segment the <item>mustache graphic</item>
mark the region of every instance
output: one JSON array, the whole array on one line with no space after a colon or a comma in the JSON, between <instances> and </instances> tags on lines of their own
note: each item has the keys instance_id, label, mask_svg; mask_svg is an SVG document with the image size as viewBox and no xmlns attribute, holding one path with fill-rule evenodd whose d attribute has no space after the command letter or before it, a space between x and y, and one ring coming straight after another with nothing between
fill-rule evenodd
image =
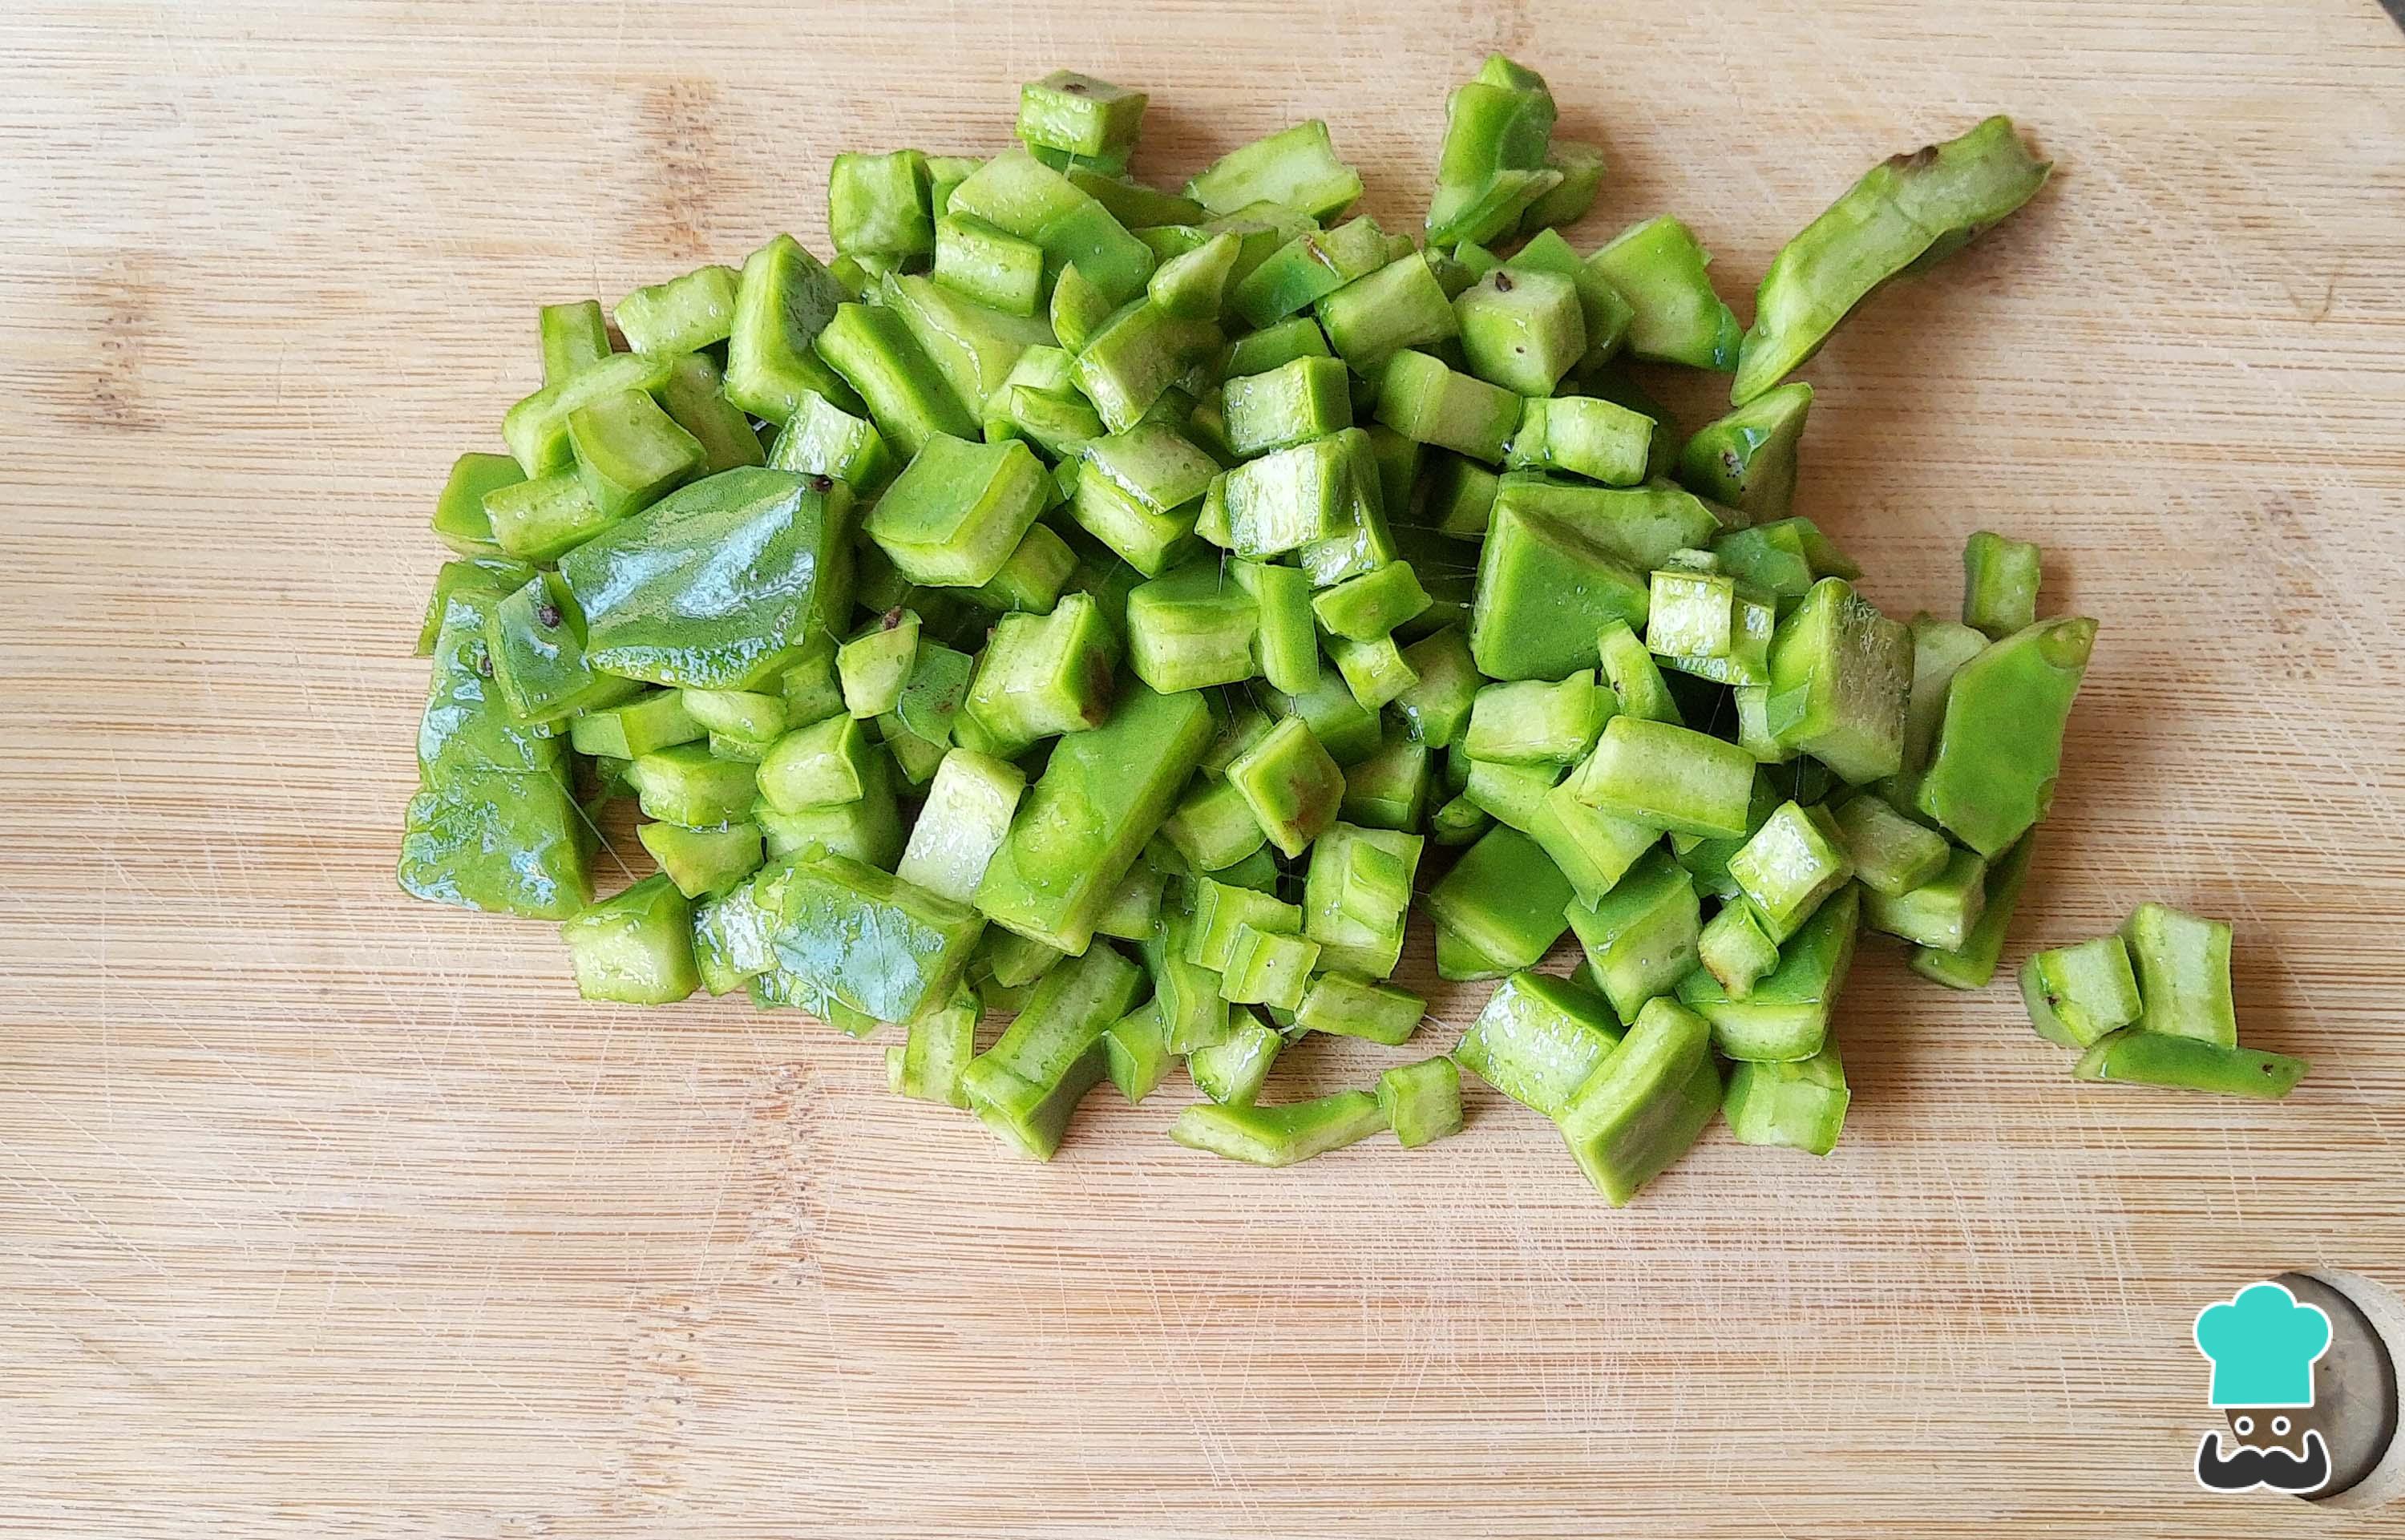
<instances>
[{"instance_id":1,"label":"mustache graphic","mask_svg":"<svg viewBox=\"0 0 2405 1540\"><path fill-rule=\"evenodd\" d=\"M2221 1434L2217 1432L2208 1433L2201 1438L2196 1459L2196 1476L2208 1488L2228 1491L2244 1491L2259 1485L2282 1491L2300 1494L2315 1491L2327 1483L2330 1474L2328 1451L2318 1432L2308 1430L2304 1435L2306 1454L2301 1460L2279 1449L2262 1450L2241 1445L2235 1453L2224 1459L2221 1453Z\"/></svg>"}]
</instances>

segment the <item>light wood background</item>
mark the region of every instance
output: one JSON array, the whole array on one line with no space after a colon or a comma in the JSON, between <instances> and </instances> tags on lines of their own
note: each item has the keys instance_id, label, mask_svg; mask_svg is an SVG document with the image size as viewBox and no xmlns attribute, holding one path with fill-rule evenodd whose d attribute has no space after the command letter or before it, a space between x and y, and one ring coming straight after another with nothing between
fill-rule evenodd
<instances>
[{"instance_id":1,"label":"light wood background","mask_svg":"<svg viewBox=\"0 0 2405 1540\"><path fill-rule=\"evenodd\" d=\"M1476 5L1149 4L155 6L18 0L0 20L0 1532L74 1536L1325 1535L2396 1534L2396 1519L2199 1492L2187 1466L2212 1415L2188 1326L2201 1305L2285 1268L2333 1264L2405 1284L2405 38L2371 2ZM422 528L443 473L536 378L531 307L739 258L775 229L822 240L824 166L838 148L998 148L1020 80L1064 62L1155 92L1139 169L1172 181L1232 144L1307 114L1328 117L1384 218L1416 224L1450 84L1497 47L1540 66L1612 172L1581 245L1667 207L1698 228L1739 308L1778 245L1873 160L2008 109L2060 162L2039 202L1933 277L1882 294L1821 357L1801 506L1843 539L1892 611L1954 603L1962 538L1990 526L2046 543L2048 604L2103 623L2048 839L2009 954L2103 930L2148 896L2232 918L2247 1038L2315 1062L2282 1107L2074 1084L2004 985L1967 998L1921 984L1870 943L1841 1013L1855 1112L1831 1159L1739 1148L1722 1130L1625 1212L1595 1200L1543 1123L1482 1093L1466 1136L1413 1154L1374 1145L1270 1176L1177 1150L1162 1135L1183 1088L1136 1110L1098 1094L1055 1166L1020 1164L968 1121L887 1096L877 1050L729 1000L650 1011L581 1004L551 929L410 903L389 879L425 668L408 651L438 549ZM1315 1043L1279 1073L1296 1093L1360 1078L1376 1059ZM1484 988L1443 993L1414 1053L1448 1048Z\"/></svg>"}]
</instances>

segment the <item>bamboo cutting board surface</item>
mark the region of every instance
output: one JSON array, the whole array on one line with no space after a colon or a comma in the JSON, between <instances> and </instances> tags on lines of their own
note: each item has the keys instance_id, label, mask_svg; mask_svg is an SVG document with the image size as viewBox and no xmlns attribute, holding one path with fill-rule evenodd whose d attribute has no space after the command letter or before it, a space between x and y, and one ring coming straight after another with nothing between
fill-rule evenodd
<instances>
[{"instance_id":1,"label":"bamboo cutting board surface","mask_svg":"<svg viewBox=\"0 0 2405 1540\"><path fill-rule=\"evenodd\" d=\"M1248 1L914 7L21 4L0 20L0 1529L14 1536L1679 1535L2395 1533L2396 1519L2199 1492L2187 1466L2211 1415L2188 1326L2200 1306L2285 1268L2336 1264L2405 1286L2405 39L2372 3L1446 5L1424 10ZM1391 226L1416 227L1450 85L1496 47L1540 66L1612 171L1580 246L1665 208L1695 224L1739 310L1778 245L1877 158L2010 110L2060 164L2037 203L1933 276L1881 294L1820 358L1800 504L1856 554L1891 613L1955 602L1962 537L1993 527L2045 543L2048 606L2103 624L2054 816L2008 956L2105 929L2149 896L2233 919L2246 1037L2315 1064L2283 1107L2074 1084L2003 984L1972 997L1924 986L1871 940L1840 1012L1854 1113L1829 1160L1737 1147L1723 1129L1624 1212L1593 1198L1544 1123L1475 1089L1466 1135L1413 1154L1371 1145L1277 1176L1216 1164L1163 1138L1183 1084L1139 1109L1097 1094L1056 1165L1018 1163L971 1122L886 1095L878 1049L729 1000L650 1011L580 1003L553 930L407 902L389 878L426 668L408 650L439 551L423 528L443 473L536 378L531 307L736 260L777 228L821 245L825 163L841 148L999 148L1019 81L1063 63L1153 90L1140 170L1164 181L1298 116L1326 116ZM1280 1095L1360 1081L1380 1057L1314 1043L1279 1069ZM1442 990L1413 1055L1448 1048L1486 989Z\"/></svg>"}]
</instances>

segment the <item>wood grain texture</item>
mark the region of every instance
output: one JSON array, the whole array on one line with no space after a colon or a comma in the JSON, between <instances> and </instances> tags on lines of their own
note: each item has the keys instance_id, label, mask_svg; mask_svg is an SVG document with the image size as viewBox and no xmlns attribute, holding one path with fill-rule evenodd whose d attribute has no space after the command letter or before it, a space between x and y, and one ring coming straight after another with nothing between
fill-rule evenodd
<instances>
[{"instance_id":1,"label":"wood grain texture","mask_svg":"<svg viewBox=\"0 0 2405 1540\"><path fill-rule=\"evenodd\" d=\"M1235 0L873 7L18 4L0 18L0 1529L14 1536L1852 1535L2395 1533L2396 1514L2324 1515L2283 1499L2205 1497L2187 1471L2208 1414L2193 1312L2255 1278L2328 1264L2405 1285L2405 41L2373 1L1979 5L1967 0L1389 7ZM1625 1212L1596 1202L1543 1123L1479 1094L1467 1135L1419 1153L1364 1148L1269 1177L1168 1145L1170 1109L1096 1098L1056 1166L1020 1165L971 1123L886 1096L877 1050L725 1000L654 1012L580 1004L552 931L409 903L389 880L425 667L407 654L437 549L422 528L444 468L534 382L533 303L623 290L786 230L822 239L824 165L840 147L998 148L1018 80L1065 63L1154 91L1140 169L1166 179L1296 116L1326 115L1385 218L1416 222L1448 86L1495 46L1539 64L1612 172L1581 244L1667 207L1698 228L1739 307L1779 244L1873 159L2011 110L2060 163L2040 201L1932 277L1880 295L1820 358L1801 504L1867 564L1869 595L1896 613L1954 602L1962 538L1989 526L2045 542L2049 605L2104 626L2011 963L2159 897L2233 919L2248 1039L2315 1060L2302 1090L2277 1108L2073 1083L2004 988L1955 997L1870 944L1841 1015L1856 1105L1830 1160L1739 1148L1721 1131ZM1358 1078L1376 1057L1314 1044L1278 1074L1297 1093ZM1442 993L1417 1053L1449 1045L1484 989Z\"/></svg>"}]
</instances>

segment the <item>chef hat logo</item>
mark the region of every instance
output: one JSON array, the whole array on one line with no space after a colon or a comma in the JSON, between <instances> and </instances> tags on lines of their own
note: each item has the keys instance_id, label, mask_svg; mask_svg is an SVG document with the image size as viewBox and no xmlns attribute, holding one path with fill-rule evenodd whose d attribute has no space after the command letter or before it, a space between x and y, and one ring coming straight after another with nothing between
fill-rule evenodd
<instances>
[{"instance_id":1,"label":"chef hat logo","mask_svg":"<svg viewBox=\"0 0 2405 1540\"><path fill-rule=\"evenodd\" d=\"M2328 1315L2317 1306L2299 1302L2286 1287L2275 1282L2262 1282L2245 1288L2229 1300L2215 1303L2200 1312L2192 1331L2198 1348L2213 1363L2210 1405L2215 1407L2311 1406L2314 1403L2313 1366L2331 1342L2331 1326Z\"/></svg>"}]
</instances>

